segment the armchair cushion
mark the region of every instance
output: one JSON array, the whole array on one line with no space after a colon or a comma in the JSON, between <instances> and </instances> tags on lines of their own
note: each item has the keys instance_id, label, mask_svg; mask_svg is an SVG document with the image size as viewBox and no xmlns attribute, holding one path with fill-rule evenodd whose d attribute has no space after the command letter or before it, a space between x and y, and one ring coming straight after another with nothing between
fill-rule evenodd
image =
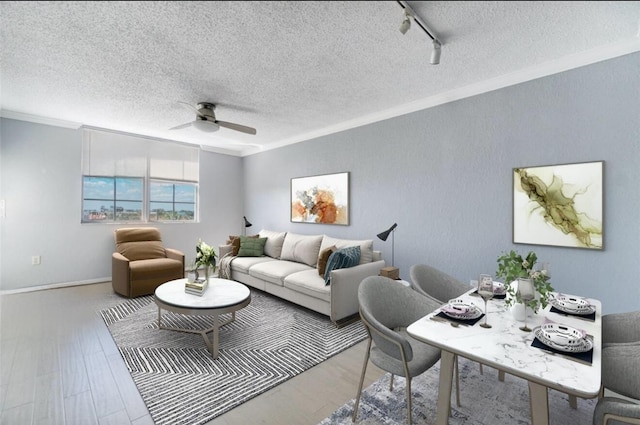
<instances>
[{"instance_id":1,"label":"armchair cushion","mask_svg":"<svg viewBox=\"0 0 640 425\"><path fill-rule=\"evenodd\" d=\"M131 261L151 259L165 258L166 254L161 241L145 241L143 242L128 242L120 243L117 248L118 252Z\"/></svg>"}]
</instances>

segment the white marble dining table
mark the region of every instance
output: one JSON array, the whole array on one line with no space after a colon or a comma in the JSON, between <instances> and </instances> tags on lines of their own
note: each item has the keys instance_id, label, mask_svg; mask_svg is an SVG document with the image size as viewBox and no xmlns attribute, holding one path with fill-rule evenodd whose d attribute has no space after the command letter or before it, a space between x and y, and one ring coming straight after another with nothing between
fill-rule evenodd
<instances>
[{"instance_id":1,"label":"white marble dining table","mask_svg":"<svg viewBox=\"0 0 640 425\"><path fill-rule=\"evenodd\" d=\"M548 388L563 392L573 397L588 398L598 397L601 387L601 326L602 308L599 300L583 298L596 307L595 321L589 321L582 317L559 314L550 311L551 305L527 318L527 325L532 329L549 321L583 330L593 338L593 354L591 364L531 346L535 337L534 332L526 332L519 329L523 324L514 317L504 300L494 299L488 302L488 321L492 328L479 327L481 321L472 326L451 327L448 322L430 320L441 311L438 309L410 325L406 330L412 337L441 349L441 358L436 425L447 425L450 412L453 370L456 356L461 356L489 366L501 371L527 380L529 387L532 425L549 425ZM459 298L475 304L484 311L484 301L470 290Z\"/></svg>"}]
</instances>

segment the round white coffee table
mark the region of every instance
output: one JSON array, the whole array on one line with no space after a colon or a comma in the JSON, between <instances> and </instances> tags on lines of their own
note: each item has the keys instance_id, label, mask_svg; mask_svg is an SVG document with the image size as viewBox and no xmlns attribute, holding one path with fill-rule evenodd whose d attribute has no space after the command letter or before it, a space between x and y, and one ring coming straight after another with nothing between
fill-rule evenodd
<instances>
[{"instance_id":1,"label":"round white coffee table","mask_svg":"<svg viewBox=\"0 0 640 425\"><path fill-rule=\"evenodd\" d=\"M158 307L158 327L162 329L201 334L214 359L218 358L219 328L235 320L235 312L247 306L251 300L250 290L244 285L235 281L217 278L210 278L207 290L202 296L186 293L185 288L186 278L164 283L155 290L154 300ZM164 327L161 321L163 309L178 314L202 316L213 316L214 323L211 328L199 330L169 327ZM231 312L231 318L221 323L219 315ZM206 334L213 332L211 341Z\"/></svg>"}]
</instances>

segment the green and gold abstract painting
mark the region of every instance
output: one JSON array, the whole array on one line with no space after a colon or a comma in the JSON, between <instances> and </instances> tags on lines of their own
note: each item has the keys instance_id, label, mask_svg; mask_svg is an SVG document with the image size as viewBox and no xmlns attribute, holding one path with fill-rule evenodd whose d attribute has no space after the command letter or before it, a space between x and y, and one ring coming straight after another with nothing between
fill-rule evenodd
<instances>
[{"instance_id":1,"label":"green and gold abstract painting","mask_svg":"<svg viewBox=\"0 0 640 425\"><path fill-rule=\"evenodd\" d=\"M582 248L603 250L603 161L543 166L513 168L513 242L518 243Z\"/></svg>"}]
</instances>

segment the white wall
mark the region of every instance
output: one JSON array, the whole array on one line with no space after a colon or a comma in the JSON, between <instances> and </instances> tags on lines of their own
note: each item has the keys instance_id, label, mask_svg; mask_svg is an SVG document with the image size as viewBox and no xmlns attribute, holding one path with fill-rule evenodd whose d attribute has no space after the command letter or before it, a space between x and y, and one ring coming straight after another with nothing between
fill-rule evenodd
<instances>
[{"instance_id":1,"label":"white wall","mask_svg":"<svg viewBox=\"0 0 640 425\"><path fill-rule=\"evenodd\" d=\"M123 224L81 224L81 199L82 177L81 165L82 131L7 119L1 121L0 198L6 200L6 219L0 219L1 276L0 289L7 290L62 283L111 280L111 255L114 250L113 232L116 227L128 227ZM241 232L243 179L241 158L202 151L200 169L200 223L158 224L166 246L181 250L189 257L195 257L195 246L199 238L215 246L224 241L230 232ZM40 255L42 260L39 266L30 265L32 255Z\"/></svg>"},{"instance_id":2,"label":"white wall","mask_svg":"<svg viewBox=\"0 0 640 425\"><path fill-rule=\"evenodd\" d=\"M523 253L534 250L542 260L551 262L553 287L564 292L602 299L605 312L640 310L640 285L637 277L640 271L640 189L640 53L622 57L302 143L245 158L246 214L258 228L374 240L374 248L383 250L387 261L391 260L391 239L384 243L374 236L397 221L395 237L395 265L399 267L403 278L409 278L409 266L419 263L431 264L466 282L482 273L495 273L497 256L504 251L515 249ZM512 244L512 168L517 167L582 162L605 160L604 251L516 244ZM343 171L351 172L351 226L338 226L291 223L289 212L290 178Z\"/></svg>"}]
</instances>

